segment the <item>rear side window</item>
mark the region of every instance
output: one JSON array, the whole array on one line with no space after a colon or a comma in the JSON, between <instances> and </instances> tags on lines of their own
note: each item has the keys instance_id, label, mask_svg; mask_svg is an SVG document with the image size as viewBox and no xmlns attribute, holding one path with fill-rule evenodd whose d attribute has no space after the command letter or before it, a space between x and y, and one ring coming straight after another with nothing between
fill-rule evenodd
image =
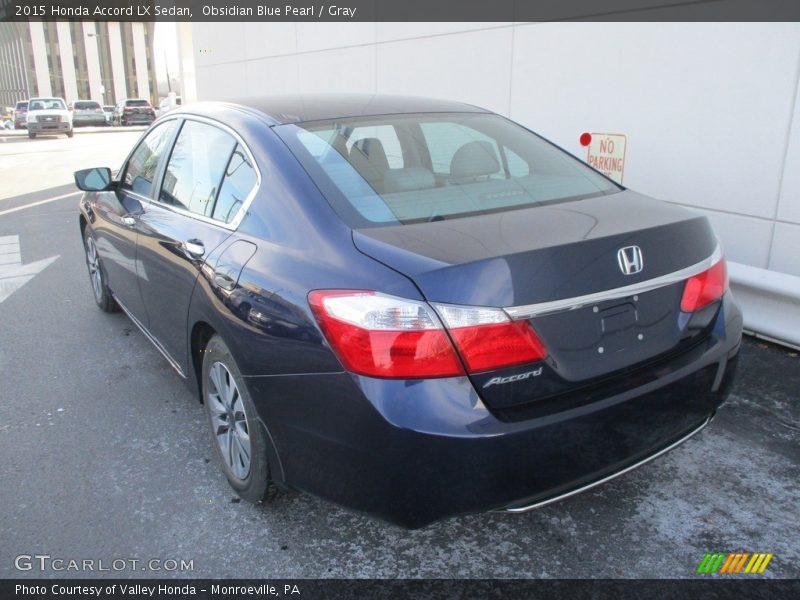
<instances>
[{"instance_id":1,"label":"rear side window","mask_svg":"<svg viewBox=\"0 0 800 600\"><path fill-rule=\"evenodd\" d=\"M163 203L207 217L212 217L215 201L236 143L232 136L213 125L189 120L184 123L173 148L164 177L159 199Z\"/></svg>"},{"instance_id":2,"label":"rear side window","mask_svg":"<svg viewBox=\"0 0 800 600\"><path fill-rule=\"evenodd\" d=\"M257 173L244 148L238 144L227 166L224 179L212 215L214 219L228 223L232 221L250 194L257 184Z\"/></svg>"},{"instance_id":3,"label":"rear side window","mask_svg":"<svg viewBox=\"0 0 800 600\"><path fill-rule=\"evenodd\" d=\"M163 154L177 122L172 120L159 125L147 134L136 149L125 167L124 174L121 181L121 186L140 195L149 197L160 159Z\"/></svg>"}]
</instances>

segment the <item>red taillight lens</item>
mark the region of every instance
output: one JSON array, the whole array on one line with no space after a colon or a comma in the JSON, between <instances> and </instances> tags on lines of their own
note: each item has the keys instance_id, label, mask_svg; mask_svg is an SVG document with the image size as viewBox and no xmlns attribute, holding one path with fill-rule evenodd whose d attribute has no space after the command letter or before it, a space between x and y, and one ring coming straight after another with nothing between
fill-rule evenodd
<instances>
[{"instance_id":1,"label":"red taillight lens","mask_svg":"<svg viewBox=\"0 0 800 600\"><path fill-rule=\"evenodd\" d=\"M703 272L691 277L686 281L681 302L681 310L685 312L694 312L720 299L729 288L729 283L726 266L724 259L720 259L715 265Z\"/></svg>"},{"instance_id":2,"label":"red taillight lens","mask_svg":"<svg viewBox=\"0 0 800 600\"><path fill-rule=\"evenodd\" d=\"M463 368L447 335L431 308L425 303L386 295L370 291L340 290L320 290L309 293L309 303L328 341L347 370L372 377L401 378L445 377L463 375Z\"/></svg>"},{"instance_id":3,"label":"red taillight lens","mask_svg":"<svg viewBox=\"0 0 800 600\"><path fill-rule=\"evenodd\" d=\"M546 356L546 349L527 321L520 321L500 324L459 328L451 330L451 334L470 373L481 372L543 360Z\"/></svg>"},{"instance_id":4,"label":"red taillight lens","mask_svg":"<svg viewBox=\"0 0 800 600\"><path fill-rule=\"evenodd\" d=\"M505 311L497 308L460 306L435 304L434 305L444 321L469 372L476 373L543 360L548 355L545 348L528 321L511 321Z\"/></svg>"},{"instance_id":5,"label":"red taillight lens","mask_svg":"<svg viewBox=\"0 0 800 600\"><path fill-rule=\"evenodd\" d=\"M543 360L548 353L528 321L513 322L502 309L494 308L434 304L435 310L425 302L410 300L369 291L347 290L319 290L309 293L309 303L329 343L345 367L352 372L376 377L399 378L446 377L464 375L464 364L470 374Z\"/></svg>"}]
</instances>

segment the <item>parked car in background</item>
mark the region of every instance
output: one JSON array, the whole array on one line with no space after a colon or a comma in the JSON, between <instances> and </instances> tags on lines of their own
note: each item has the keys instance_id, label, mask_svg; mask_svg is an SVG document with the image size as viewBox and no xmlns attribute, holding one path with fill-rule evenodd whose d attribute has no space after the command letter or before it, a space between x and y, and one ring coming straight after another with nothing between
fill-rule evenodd
<instances>
[{"instance_id":1,"label":"parked car in background","mask_svg":"<svg viewBox=\"0 0 800 600\"><path fill-rule=\"evenodd\" d=\"M156 118L155 112L150 102L145 99L126 99L121 101L116 105L114 113L114 124L123 126L134 125L150 125Z\"/></svg>"},{"instance_id":2,"label":"parked car in background","mask_svg":"<svg viewBox=\"0 0 800 600\"><path fill-rule=\"evenodd\" d=\"M155 112L157 118L162 116L171 110L181 106L182 102L180 96L176 96L174 104L171 103L169 97L162 99L159 103L158 107Z\"/></svg>"},{"instance_id":3,"label":"parked car in background","mask_svg":"<svg viewBox=\"0 0 800 600\"><path fill-rule=\"evenodd\" d=\"M73 124L75 127L83 125L87 125L102 126L106 125L106 118L102 107L98 102L89 100L76 100L72 106L72 112Z\"/></svg>"},{"instance_id":4,"label":"parked car in background","mask_svg":"<svg viewBox=\"0 0 800 600\"><path fill-rule=\"evenodd\" d=\"M27 127L26 118L27 111L28 107L28 100L22 101L17 101L14 111L14 129L23 129Z\"/></svg>"},{"instance_id":5,"label":"parked car in background","mask_svg":"<svg viewBox=\"0 0 800 600\"><path fill-rule=\"evenodd\" d=\"M741 344L742 316L730 292L722 250L706 216L628 190L524 127L490 111L455 102L391 96L340 95L250 99L246 105L198 102L169 112L142 136L114 179L107 167L76 172L76 185L86 192L79 203L79 222L94 299L103 311L123 309L206 405L208 431L221 469L237 494L254 503L270 497L277 486L299 489L412 528L458 514L489 510L521 512L565 498L623 474L677 446L707 425L730 392Z\"/></svg>"},{"instance_id":6,"label":"parked car in background","mask_svg":"<svg viewBox=\"0 0 800 600\"><path fill-rule=\"evenodd\" d=\"M104 105L103 108L104 114L106 121L106 125L113 125L114 108L115 109L114 105Z\"/></svg>"},{"instance_id":7,"label":"parked car in background","mask_svg":"<svg viewBox=\"0 0 800 600\"><path fill-rule=\"evenodd\" d=\"M72 116L63 98L50 97L29 98L26 121L29 137L33 139L40 134L66 134L69 138L73 137L73 129Z\"/></svg>"}]
</instances>

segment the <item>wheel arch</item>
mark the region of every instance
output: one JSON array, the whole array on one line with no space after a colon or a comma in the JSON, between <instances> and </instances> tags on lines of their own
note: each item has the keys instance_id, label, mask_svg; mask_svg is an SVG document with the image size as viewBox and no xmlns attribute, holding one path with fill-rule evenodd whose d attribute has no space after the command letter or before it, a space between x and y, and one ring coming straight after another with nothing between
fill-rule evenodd
<instances>
[{"instance_id":1,"label":"wheel arch","mask_svg":"<svg viewBox=\"0 0 800 600\"><path fill-rule=\"evenodd\" d=\"M209 342L214 335L219 335L226 344L230 348L225 339L213 326L205 321L199 320L192 325L190 336L190 363L195 379L198 401L203 404L202 379L203 354ZM271 432L261 415L257 413L256 417L266 434L268 459L273 483L285 488L285 476L282 462L278 453L276 444ZM247 385L246 377L242 384Z\"/></svg>"}]
</instances>

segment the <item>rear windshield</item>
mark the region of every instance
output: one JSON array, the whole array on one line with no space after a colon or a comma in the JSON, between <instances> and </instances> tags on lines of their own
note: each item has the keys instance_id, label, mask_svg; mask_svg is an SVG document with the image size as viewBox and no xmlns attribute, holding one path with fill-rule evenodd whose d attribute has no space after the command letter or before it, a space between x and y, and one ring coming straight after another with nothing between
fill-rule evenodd
<instances>
[{"instance_id":1,"label":"rear windshield","mask_svg":"<svg viewBox=\"0 0 800 600\"><path fill-rule=\"evenodd\" d=\"M66 110L66 107L63 101L59 98L54 98L52 99L41 99L31 100L29 104L29 110Z\"/></svg>"},{"instance_id":2,"label":"rear windshield","mask_svg":"<svg viewBox=\"0 0 800 600\"><path fill-rule=\"evenodd\" d=\"M98 102L91 101L76 101L73 106L77 110L92 110L101 108Z\"/></svg>"},{"instance_id":3,"label":"rear windshield","mask_svg":"<svg viewBox=\"0 0 800 600\"><path fill-rule=\"evenodd\" d=\"M127 100L125 103L126 106L149 106L149 102L146 100Z\"/></svg>"},{"instance_id":4,"label":"rear windshield","mask_svg":"<svg viewBox=\"0 0 800 600\"><path fill-rule=\"evenodd\" d=\"M614 193L622 189L578 160L522 127L498 115L477 113L395 115L282 125L275 128L317 183L340 216L353 228L419 223L503 211Z\"/></svg>"},{"instance_id":5,"label":"rear windshield","mask_svg":"<svg viewBox=\"0 0 800 600\"><path fill-rule=\"evenodd\" d=\"M28 106L28 102L26 101L21 101L16 103L16 109L26 109Z\"/></svg>"}]
</instances>

